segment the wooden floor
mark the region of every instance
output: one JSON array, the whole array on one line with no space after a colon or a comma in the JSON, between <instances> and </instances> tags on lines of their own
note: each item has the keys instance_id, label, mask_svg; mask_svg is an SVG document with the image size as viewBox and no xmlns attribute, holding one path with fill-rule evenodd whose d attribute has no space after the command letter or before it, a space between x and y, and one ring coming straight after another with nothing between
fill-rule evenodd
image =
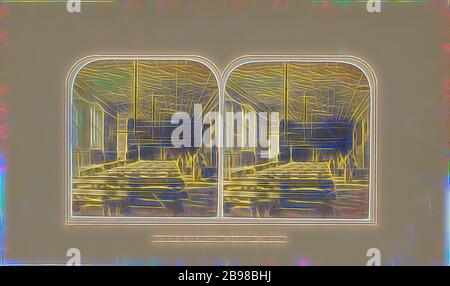
<instances>
[{"instance_id":1,"label":"wooden floor","mask_svg":"<svg viewBox=\"0 0 450 286\"><path fill-rule=\"evenodd\" d=\"M367 182L344 182L343 178L333 177L327 162L292 162L264 170L225 182L224 187L225 215L235 217L282 217L319 218L364 217L367 208L365 204L367 197Z\"/></svg>"},{"instance_id":2,"label":"wooden floor","mask_svg":"<svg viewBox=\"0 0 450 286\"><path fill-rule=\"evenodd\" d=\"M73 178L73 210L75 215L88 216L161 217L173 216L204 217L215 217L217 208L217 183L210 180L195 180L190 176L182 176L175 161L138 161L93 174ZM326 162L292 162L285 164L271 167L224 182L224 215L234 217L258 217L337 218L358 218L367 216L368 180L355 179L350 182L341 177L333 177Z\"/></svg>"},{"instance_id":3,"label":"wooden floor","mask_svg":"<svg viewBox=\"0 0 450 286\"><path fill-rule=\"evenodd\" d=\"M140 161L111 169L97 174L84 176L73 179L74 212L83 215L124 216L174 216L184 213L182 200L187 198L187 194L184 190L185 183L181 176L176 163L171 161Z\"/></svg>"}]
</instances>

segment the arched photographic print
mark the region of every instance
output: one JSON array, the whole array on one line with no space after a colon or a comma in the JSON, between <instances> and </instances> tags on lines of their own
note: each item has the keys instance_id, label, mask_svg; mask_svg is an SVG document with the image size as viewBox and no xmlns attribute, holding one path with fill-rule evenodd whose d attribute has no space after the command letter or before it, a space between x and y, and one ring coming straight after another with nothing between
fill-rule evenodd
<instances>
[{"instance_id":1,"label":"arched photographic print","mask_svg":"<svg viewBox=\"0 0 450 286\"><path fill-rule=\"evenodd\" d=\"M360 68L347 62L303 60L263 59L254 58L242 62L230 72L225 85L225 113L234 114L234 119L228 121L240 126L241 134L226 132L235 144L224 151L224 217L321 219L369 219L373 197L370 189L372 158L371 158L373 118L374 114L373 93L368 77Z\"/></svg>"},{"instance_id":2,"label":"arched photographic print","mask_svg":"<svg viewBox=\"0 0 450 286\"><path fill-rule=\"evenodd\" d=\"M72 216L79 217L215 217L217 210L217 153L215 147L191 146L174 146L171 137L177 126L171 122L174 114L193 115L195 106L201 106L206 111L218 110L218 84L215 76L209 68L202 63L187 59L165 59L121 58L103 58L87 63L78 71L71 87L71 135L70 139L71 177L71 194L70 201ZM185 133L184 139L190 141L190 134Z\"/></svg>"}]
</instances>

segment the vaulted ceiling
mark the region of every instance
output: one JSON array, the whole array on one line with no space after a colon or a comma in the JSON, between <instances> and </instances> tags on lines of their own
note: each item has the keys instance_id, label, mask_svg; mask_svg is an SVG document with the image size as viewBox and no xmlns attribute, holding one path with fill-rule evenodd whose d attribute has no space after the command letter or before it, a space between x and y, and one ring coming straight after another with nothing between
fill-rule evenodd
<instances>
[{"instance_id":1,"label":"vaulted ceiling","mask_svg":"<svg viewBox=\"0 0 450 286\"><path fill-rule=\"evenodd\" d=\"M289 120L300 122L335 121L350 121L369 111L370 93L368 80L362 71L353 65L342 63L330 63L270 62L268 63L250 63L239 67L233 71L228 80L226 87L227 96L226 100L244 103L249 109L279 112L281 118L284 118L285 103L287 105Z\"/></svg>"},{"instance_id":2,"label":"vaulted ceiling","mask_svg":"<svg viewBox=\"0 0 450 286\"><path fill-rule=\"evenodd\" d=\"M97 102L111 109L129 116L134 116L135 108L137 118L143 120L170 120L170 116L177 111L193 112L193 106L198 103L203 104L204 109L212 109L217 105L218 87L216 80L212 72L205 66L199 63L191 61L171 60L160 61L150 60L102 60L87 64L78 74L74 84L75 96L83 98L91 102Z\"/></svg>"},{"instance_id":3,"label":"vaulted ceiling","mask_svg":"<svg viewBox=\"0 0 450 286\"><path fill-rule=\"evenodd\" d=\"M350 121L368 113L370 101L370 93L368 80L360 69L350 64L338 63L269 62L267 63L250 63L239 67L232 72L226 84L226 101L235 101L257 111L277 111L284 119L284 110L288 110L288 119L299 122L330 121ZM85 66L78 74L74 84L75 96L91 102L97 102L129 117L135 116L141 120L170 120L171 115L177 111L193 112L194 104L201 103L206 111L217 109L218 99L218 84L212 72L205 66L196 62L184 60L99 60Z\"/></svg>"}]
</instances>

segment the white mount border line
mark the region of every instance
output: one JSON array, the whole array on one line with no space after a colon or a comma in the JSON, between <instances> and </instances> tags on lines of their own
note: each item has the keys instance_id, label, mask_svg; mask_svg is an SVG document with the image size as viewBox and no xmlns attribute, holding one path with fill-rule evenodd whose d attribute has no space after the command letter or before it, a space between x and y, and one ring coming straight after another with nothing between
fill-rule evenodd
<instances>
[{"instance_id":1,"label":"white mount border line","mask_svg":"<svg viewBox=\"0 0 450 286\"><path fill-rule=\"evenodd\" d=\"M323 55L309 55L305 56L289 55L268 55L244 56L236 59L227 66L222 74L214 64L204 57L189 55L156 55L152 56L134 55L93 55L81 59L72 66L66 78L65 91L65 155L65 223L69 225L174 225L312 225L316 224L325 225L377 225L377 158L376 154L377 144L378 82L373 69L362 59L351 56ZM71 122L72 114L72 102L74 82L80 70L89 64L100 60L116 60L120 61L129 60L176 60L197 62L207 67L215 76L219 91L219 113L224 115L224 102L225 86L228 79L233 70L245 64L261 62L324 62L345 63L355 66L363 72L368 80L370 88L370 158L369 193L369 217L364 219L335 219L291 218L251 218L223 217L223 148L219 147L218 158L218 196L217 217L111 217L89 216L73 216L72 211L72 153L71 146L72 126ZM223 132L220 132L219 141L223 140Z\"/></svg>"}]
</instances>

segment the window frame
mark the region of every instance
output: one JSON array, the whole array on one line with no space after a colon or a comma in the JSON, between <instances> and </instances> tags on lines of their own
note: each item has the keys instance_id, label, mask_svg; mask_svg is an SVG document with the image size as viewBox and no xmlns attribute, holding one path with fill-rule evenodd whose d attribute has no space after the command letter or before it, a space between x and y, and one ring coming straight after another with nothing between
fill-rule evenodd
<instances>
[{"instance_id":1,"label":"window frame","mask_svg":"<svg viewBox=\"0 0 450 286\"><path fill-rule=\"evenodd\" d=\"M80 130L79 123L79 112L78 108L74 105L71 106L73 114L72 117L72 126L75 126L75 131L73 128L72 131L72 137L75 137L75 142L73 139L72 141L73 147L76 150L78 150L80 145L79 130ZM76 143L74 144L73 144L74 142Z\"/></svg>"},{"instance_id":2,"label":"window frame","mask_svg":"<svg viewBox=\"0 0 450 286\"><path fill-rule=\"evenodd\" d=\"M91 105L90 108L90 149L93 150L104 150L104 112L96 105Z\"/></svg>"}]
</instances>

